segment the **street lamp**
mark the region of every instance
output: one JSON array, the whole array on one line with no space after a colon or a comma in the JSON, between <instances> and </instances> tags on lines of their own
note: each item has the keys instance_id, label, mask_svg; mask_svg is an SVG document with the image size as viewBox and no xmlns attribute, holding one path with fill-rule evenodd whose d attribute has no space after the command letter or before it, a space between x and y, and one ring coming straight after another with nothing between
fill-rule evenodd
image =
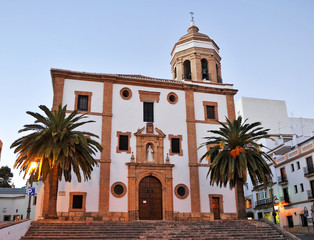
<instances>
[{"instance_id":1,"label":"street lamp","mask_svg":"<svg viewBox=\"0 0 314 240\"><path fill-rule=\"evenodd\" d=\"M36 170L37 164L36 162L31 162L30 169L31 175L29 179L30 183L30 186L32 189L34 177L34 173L33 175L35 168ZM29 195L29 199L28 203L27 214L26 218L29 219L30 219L31 207L31 197L33 196Z\"/></svg>"},{"instance_id":2,"label":"street lamp","mask_svg":"<svg viewBox=\"0 0 314 240\"><path fill-rule=\"evenodd\" d=\"M278 209L278 207L276 206L277 209L276 209L275 208L275 201L278 200L276 196L274 196L272 185L272 183L271 181L269 188L270 186L271 194L272 208L274 209L272 209L273 211L272 212L274 223L277 224L276 219L276 218L277 213L276 215L276 210L279 210Z\"/></svg>"}]
</instances>

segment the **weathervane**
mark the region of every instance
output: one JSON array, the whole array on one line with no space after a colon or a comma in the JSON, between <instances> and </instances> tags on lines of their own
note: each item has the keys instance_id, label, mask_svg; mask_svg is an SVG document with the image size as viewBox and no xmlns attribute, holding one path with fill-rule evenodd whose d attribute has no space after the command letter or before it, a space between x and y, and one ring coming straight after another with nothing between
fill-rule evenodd
<instances>
[{"instance_id":1,"label":"weathervane","mask_svg":"<svg viewBox=\"0 0 314 240\"><path fill-rule=\"evenodd\" d=\"M194 13L192 12L190 12L191 16L191 21L194 21L194 15L193 17Z\"/></svg>"}]
</instances>

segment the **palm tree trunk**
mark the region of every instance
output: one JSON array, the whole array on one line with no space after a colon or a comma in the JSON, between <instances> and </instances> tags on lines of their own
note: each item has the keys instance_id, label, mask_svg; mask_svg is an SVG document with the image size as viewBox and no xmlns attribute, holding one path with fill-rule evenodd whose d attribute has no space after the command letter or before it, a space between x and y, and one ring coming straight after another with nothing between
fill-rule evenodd
<instances>
[{"instance_id":1,"label":"palm tree trunk","mask_svg":"<svg viewBox=\"0 0 314 240\"><path fill-rule=\"evenodd\" d=\"M245 200L243 187L244 183L243 179L241 178L242 179L238 179L236 187L237 194L238 212L238 219L246 219L247 217L247 216L245 208Z\"/></svg>"},{"instance_id":2,"label":"palm tree trunk","mask_svg":"<svg viewBox=\"0 0 314 240\"><path fill-rule=\"evenodd\" d=\"M57 202L58 184L58 167L55 167L50 171L49 176L49 189L50 187L49 195L48 210L47 214L46 219L56 219L58 218L57 213L56 206L57 208Z\"/></svg>"}]
</instances>

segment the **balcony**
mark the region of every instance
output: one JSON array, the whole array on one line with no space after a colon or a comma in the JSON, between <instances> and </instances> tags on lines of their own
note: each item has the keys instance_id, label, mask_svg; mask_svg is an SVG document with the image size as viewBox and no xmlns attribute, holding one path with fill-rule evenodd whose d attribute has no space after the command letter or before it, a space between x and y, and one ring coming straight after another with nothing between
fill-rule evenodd
<instances>
[{"instance_id":1,"label":"balcony","mask_svg":"<svg viewBox=\"0 0 314 240\"><path fill-rule=\"evenodd\" d=\"M260 207L264 205L267 205L272 204L272 198L268 198L266 199L262 199L255 202L255 207L257 207L255 208Z\"/></svg>"},{"instance_id":2,"label":"balcony","mask_svg":"<svg viewBox=\"0 0 314 240\"><path fill-rule=\"evenodd\" d=\"M286 197L282 196L284 197L280 197L280 202L290 203L290 201L289 196Z\"/></svg>"},{"instance_id":3,"label":"balcony","mask_svg":"<svg viewBox=\"0 0 314 240\"><path fill-rule=\"evenodd\" d=\"M278 184L282 186L283 185L287 185L288 183L287 177L285 175L283 176L279 176L278 179Z\"/></svg>"},{"instance_id":4,"label":"balcony","mask_svg":"<svg viewBox=\"0 0 314 240\"><path fill-rule=\"evenodd\" d=\"M307 195L309 200L310 199L314 198L314 195L312 191L311 190L307 190Z\"/></svg>"},{"instance_id":5,"label":"balcony","mask_svg":"<svg viewBox=\"0 0 314 240\"><path fill-rule=\"evenodd\" d=\"M314 165L312 164L308 165L308 166L303 168L304 172L304 176L309 178L310 177L314 176Z\"/></svg>"}]
</instances>

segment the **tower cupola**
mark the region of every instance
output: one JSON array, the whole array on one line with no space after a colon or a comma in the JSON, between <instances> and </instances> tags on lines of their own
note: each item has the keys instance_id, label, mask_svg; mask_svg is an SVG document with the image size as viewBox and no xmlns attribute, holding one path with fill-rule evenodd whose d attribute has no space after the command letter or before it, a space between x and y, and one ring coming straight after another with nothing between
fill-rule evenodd
<instances>
[{"instance_id":1,"label":"tower cupola","mask_svg":"<svg viewBox=\"0 0 314 240\"><path fill-rule=\"evenodd\" d=\"M199 33L199 28L195 25L193 19L190 26L187 31L188 33L180 38L178 42L175 44L171 53L172 58L171 62L173 77L173 79L179 81L183 80L188 81L207 82L222 83L221 74L221 63L220 65L221 58L219 55L219 48L217 44L205 34Z\"/></svg>"}]
</instances>

